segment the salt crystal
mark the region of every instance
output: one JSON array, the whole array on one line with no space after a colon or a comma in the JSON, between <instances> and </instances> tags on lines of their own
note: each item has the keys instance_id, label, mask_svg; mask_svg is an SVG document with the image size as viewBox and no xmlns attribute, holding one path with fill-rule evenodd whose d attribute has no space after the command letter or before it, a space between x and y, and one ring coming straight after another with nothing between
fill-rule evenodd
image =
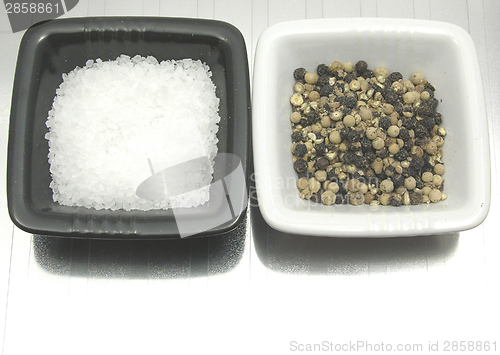
<instances>
[{"instance_id":1,"label":"salt crystal","mask_svg":"<svg viewBox=\"0 0 500 355\"><path fill-rule=\"evenodd\" d=\"M52 180L50 184L54 200L62 205L92 207L98 209L136 209L147 210L198 206L208 201L209 189L200 189L159 201L152 201L141 198L134 194L139 184L151 176L151 167L148 162L153 162L155 172L205 156L209 158L210 164L209 172L202 166L191 165L194 170L188 172L195 178L205 182L208 173L211 177L218 141L216 135L220 118L218 112L219 99L215 96L215 86L211 80L210 67L198 60L187 59L176 61L164 61L160 63L152 56L147 57L122 55L113 61L88 60L83 68L76 68L68 74L63 74L63 82L57 90L46 124L49 130L45 137L49 142L49 161Z\"/></svg>"}]
</instances>

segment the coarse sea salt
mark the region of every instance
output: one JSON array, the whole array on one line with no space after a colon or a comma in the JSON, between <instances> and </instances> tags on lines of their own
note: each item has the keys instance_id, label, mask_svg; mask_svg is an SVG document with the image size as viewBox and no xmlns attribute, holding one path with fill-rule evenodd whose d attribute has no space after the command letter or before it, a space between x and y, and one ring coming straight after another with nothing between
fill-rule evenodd
<instances>
[{"instance_id":1,"label":"coarse sea salt","mask_svg":"<svg viewBox=\"0 0 500 355\"><path fill-rule=\"evenodd\" d=\"M159 62L153 57L130 56L122 55L113 61L89 60L83 68L76 68L68 74L63 74L63 82L56 91L56 95L46 123L49 131L45 136L49 145L48 159L52 178L50 185L53 192L53 200L61 205L103 209L143 210L192 207L201 205L208 201L210 185L206 186L207 174L212 175L214 162L217 151L217 134L220 117L218 113L219 103L211 77L210 67L198 60L187 59L176 61L170 60ZM178 173L185 177L191 191L161 199L148 199L137 196L136 188L153 175L163 171L174 172L184 164L188 169L178 169ZM200 157L207 157L209 164L198 163Z\"/></svg>"}]
</instances>

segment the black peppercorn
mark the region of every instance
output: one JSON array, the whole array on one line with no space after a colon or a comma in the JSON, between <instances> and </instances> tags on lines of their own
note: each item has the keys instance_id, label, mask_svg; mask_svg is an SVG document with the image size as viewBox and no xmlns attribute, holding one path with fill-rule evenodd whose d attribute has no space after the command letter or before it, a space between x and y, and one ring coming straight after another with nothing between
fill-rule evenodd
<instances>
[{"instance_id":1,"label":"black peppercorn","mask_svg":"<svg viewBox=\"0 0 500 355\"><path fill-rule=\"evenodd\" d=\"M308 152L307 148L305 144L299 143L295 148L295 155L298 157L304 157L307 153Z\"/></svg>"},{"instance_id":2,"label":"black peppercorn","mask_svg":"<svg viewBox=\"0 0 500 355\"><path fill-rule=\"evenodd\" d=\"M346 83L350 83L351 81L355 79L355 76L351 73L349 73L345 75L344 80Z\"/></svg>"},{"instance_id":3,"label":"black peppercorn","mask_svg":"<svg viewBox=\"0 0 500 355\"><path fill-rule=\"evenodd\" d=\"M353 96L346 96L343 104L348 108L352 109L356 106L357 102L357 99Z\"/></svg>"},{"instance_id":4,"label":"black peppercorn","mask_svg":"<svg viewBox=\"0 0 500 355\"><path fill-rule=\"evenodd\" d=\"M295 69L293 74L295 79L298 80L304 80L304 77L307 72L305 68L298 68L296 69Z\"/></svg>"},{"instance_id":5,"label":"black peppercorn","mask_svg":"<svg viewBox=\"0 0 500 355\"><path fill-rule=\"evenodd\" d=\"M358 142L360 141L362 136L362 132L361 131L357 131L353 129L352 129L348 132L347 139L348 141L353 143Z\"/></svg>"},{"instance_id":6,"label":"black peppercorn","mask_svg":"<svg viewBox=\"0 0 500 355\"><path fill-rule=\"evenodd\" d=\"M299 123L302 127L306 127L308 124L307 120L303 118L302 118Z\"/></svg>"},{"instance_id":7,"label":"black peppercorn","mask_svg":"<svg viewBox=\"0 0 500 355\"><path fill-rule=\"evenodd\" d=\"M424 183L421 178L419 174L418 176L414 176L414 177L416 181L416 188L421 189L425 186Z\"/></svg>"},{"instance_id":8,"label":"black peppercorn","mask_svg":"<svg viewBox=\"0 0 500 355\"><path fill-rule=\"evenodd\" d=\"M291 136L292 140L292 142L300 142L302 139L302 134L298 131L294 131Z\"/></svg>"},{"instance_id":9,"label":"black peppercorn","mask_svg":"<svg viewBox=\"0 0 500 355\"><path fill-rule=\"evenodd\" d=\"M331 171L327 172L327 180L334 182L338 182L338 176L336 175L334 170L332 169Z\"/></svg>"},{"instance_id":10,"label":"black peppercorn","mask_svg":"<svg viewBox=\"0 0 500 355\"><path fill-rule=\"evenodd\" d=\"M374 72L372 70L368 69L361 75L361 76L366 79L368 79L374 77Z\"/></svg>"},{"instance_id":11,"label":"black peppercorn","mask_svg":"<svg viewBox=\"0 0 500 355\"><path fill-rule=\"evenodd\" d=\"M327 75L329 72L329 67L325 64L321 63L323 64L319 64L317 68L317 72L319 76Z\"/></svg>"},{"instance_id":12,"label":"black peppercorn","mask_svg":"<svg viewBox=\"0 0 500 355\"><path fill-rule=\"evenodd\" d=\"M312 194L309 200L313 202L318 203L321 201L321 192L319 191L316 193Z\"/></svg>"},{"instance_id":13,"label":"black peppercorn","mask_svg":"<svg viewBox=\"0 0 500 355\"><path fill-rule=\"evenodd\" d=\"M357 157L355 153L351 151L347 151L343 156L343 159L344 163L350 165L350 164L354 164L356 161L356 159Z\"/></svg>"},{"instance_id":14,"label":"black peppercorn","mask_svg":"<svg viewBox=\"0 0 500 355\"><path fill-rule=\"evenodd\" d=\"M309 125L312 125L316 123L320 120L320 116L316 111L312 110L307 114L307 121Z\"/></svg>"},{"instance_id":15,"label":"black peppercorn","mask_svg":"<svg viewBox=\"0 0 500 355\"><path fill-rule=\"evenodd\" d=\"M350 175L350 179L358 179L358 181L361 177L361 175L357 172L356 171L351 174Z\"/></svg>"},{"instance_id":16,"label":"black peppercorn","mask_svg":"<svg viewBox=\"0 0 500 355\"><path fill-rule=\"evenodd\" d=\"M372 141L365 136L360 140L361 146L362 151L365 153L372 151Z\"/></svg>"},{"instance_id":17,"label":"black peppercorn","mask_svg":"<svg viewBox=\"0 0 500 355\"><path fill-rule=\"evenodd\" d=\"M391 119L387 116L382 116L379 120L379 127L380 127L385 130L387 130L392 124Z\"/></svg>"},{"instance_id":18,"label":"black peppercorn","mask_svg":"<svg viewBox=\"0 0 500 355\"><path fill-rule=\"evenodd\" d=\"M330 76L326 75L323 75L319 77L316 83L317 86L322 87L325 85L329 85Z\"/></svg>"},{"instance_id":19,"label":"black peppercorn","mask_svg":"<svg viewBox=\"0 0 500 355\"><path fill-rule=\"evenodd\" d=\"M373 163L373 162L376 158L377 157L375 153L376 152L370 151L369 151L364 154L364 155L366 158L369 164Z\"/></svg>"},{"instance_id":20,"label":"black peppercorn","mask_svg":"<svg viewBox=\"0 0 500 355\"><path fill-rule=\"evenodd\" d=\"M402 123L403 127L404 127L409 130L413 129L416 127L417 121L415 117L405 117L402 119Z\"/></svg>"},{"instance_id":21,"label":"black peppercorn","mask_svg":"<svg viewBox=\"0 0 500 355\"><path fill-rule=\"evenodd\" d=\"M306 172L308 167L307 162L301 159L297 159L293 165L295 170L299 173L303 173Z\"/></svg>"},{"instance_id":22,"label":"black peppercorn","mask_svg":"<svg viewBox=\"0 0 500 355\"><path fill-rule=\"evenodd\" d=\"M404 79L403 78L403 75L399 72L392 72L389 76L390 80L393 82L400 80Z\"/></svg>"},{"instance_id":23,"label":"black peppercorn","mask_svg":"<svg viewBox=\"0 0 500 355\"><path fill-rule=\"evenodd\" d=\"M426 100L422 100L420 104L417 109L417 111L418 115L423 116L433 116L437 107L438 102L435 98L431 98Z\"/></svg>"},{"instance_id":24,"label":"black peppercorn","mask_svg":"<svg viewBox=\"0 0 500 355\"><path fill-rule=\"evenodd\" d=\"M404 114L403 113L403 105L400 101L396 102L392 104L394 108L395 111L400 115Z\"/></svg>"},{"instance_id":25,"label":"black peppercorn","mask_svg":"<svg viewBox=\"0 0 500 355\"><path fill-rule=\"evenodd\" d=\"M413 205L417 205L422 203L423 201L423 197L422 193L418 192L412 192L414 193L410 193L410 203Z\"/></svg>"},{"instance_id":26,"label":"black peppercorn","mask_svg":"<svg viewBox=\"0 0 500 355\"><path fill-rule=\"evenodd\" d=\"M436 112L434 116L435 124L440 125L442 122L442 115L440 113Z\"/></svg>"},{"instance_id":27,"label":"black peppercorn","mask_svg":"<svg viewBox=\"0 0 500 355\"><path fill-rule=\"evenodd\" d=\"M435 91L435 87L431 84L432 83L426 82L424 86L424 89L429 92L431 91L433 92Z\"/></svg>"},{"instance_id":28,"label":"black peppercorn","mask_svg":"<svg viewBox=\"0 0 500 355\"><path fill-rule=\"evenodd\" d=\"M401 140L406 141L410 139L410 137L409 130L407 128L403 127L401 127L399 133L398 138L403 139Z\"/></svg>"},{"instance_id":29,"label":"black peppercorn","mask_svg":"<svg viewBox=\"0 0 500 355\"><path fill-rule=\"evenodd\" d=\"M399 161L405 161L408 157L409 156L408 151L404 148L400 148L400 150L394 156L395 159Z\"/></svg>"},{"instance_id":30,"label":"black peppercorn","mask_svg":"<svg viewBox=\"0 0 500 355\"><path fill-rule=\"evenodd\" d=\"M426 137L429 133L426 127L421 124L417 124L414 130L415 136L415 137L420 138L422 138Z\"/></svg>"},{"instance_id":31,"label":"black peppercorn","mask_svg":"<svg viewBox=\"0 0 500 355\"><path fill-rule=\"evenodd\" d=\"M365 169L368 168L369 164L367 158L364 156L357 156L355 163L356 166L361 169Z\"/></svg>"},{"instance_id":32,"label":"black peppercorn","mask_svg":"<svg viewBox=\"0 0 500 355\"><path fill-rule=\"evenodd\" d=\"M413 106L409 104L405 104L404 106L403 104L403 113L405 113L413 115Z\"/></svg>"},{"instance_id":33,"label":"black peppercorn","mask_svg":"<svg viewBox=\"0 0 500 355\"><path fill-rule=\"evenodd\" d=\"M342 128L340 131L340 136L342 140L347 140L348 134L350 130L347 128Z\"/></svg>"},{"instance_id":34,"label":"black peppercorn","mask_svg":"<svg viewBox=\"0 0 500 355\"><path fill-rule=\"evenodd\" d=\"M325 111L325 112L329 113L331 109L329 104L327 103L325 103L323 107Z\"/></svg>"},{"instance_id":35,"label":"black peppercorn","mask_svg":"<svg viewBox=\"0 0 500 355\"><path fill-rule=\"evenodd\" d=\"M316 161L316 167L320 170L325 170L327 169L329 165L329 160L323 157Z\"/></svg>"},{"instance_id":36,"label":"black peppercorn","mask_svg":"<svg viewBox=\"0 0 500 355\"><path fill-rule=\"evenodd\" d=\"M396 189L404 185L404 181L405 179L403 175L401 174L396 174L392 177L392 181L394 185L395 190Z\"/></svg>"},{"instance_id":37,"label":"black peppercorn","mask_svg":"<svg viewBox=\"0 0 500 355\"><path fill-rule=\"evenodd\" d=\"M383 148L384 149L378 149L376 152L376 156L379 158L383 159L387 157L388 156L388 152L387 149Z\"/></svg>"},{"instance_id":38,"label":"black peppercorn","mask_svg":"<svg viewBox=\"0 0 500 355\"><path fill-rule=\"evenodd\" d=\"M398 101L399 97L392 88L389 88L385 90L384 89L383 96L387 103L392 104Z\"/></svg>"},{"instance_id":39,"label":"black peppercorn","mask_svg":"<svg viewBox=\"0 0 500 355\"><path fill-rule=\"evenodd\" d=\"M306 171L302 172L297 172L298 178L303 178L307 180L310 178L310 173Z\"/></svg>"},{"instance_id":40,"label":"black peppercorn","mask_svg":"<svg viewBox=\"0 0 500 355\"><path fill-rule=\"evenodd\" d=\"M359 60L355 65L355 69L358 76L362 75L367 69L368 67L367 62L363 60Z\"/></svg>"},{"instance_id":41,"label":"black peppercorn","mask_svg":"<svg viewBox=\"0 0 500 355\"><path fill-rule=\"evenodd\" d=\"M384 172L387 177L391 177L394 176L395 172L395 168L391 165L388 166L383 169Z\"/></svg>"},{"instance_id":42,"label":"black peppercorn","mask_svg":"<svg viewBox=\"0 0 500 355\"><path fill-rule=\"evenodd\" d=\"M404 145L405 149L409 150L409 151L413 148L415 144L413 140L411 139L404 141Z\"/></svg>"},{"instance_id":43,"label":"black peppercorn","mask_svg":"<svg viewBox=\"0 0 500 355\"><path fill-rule=\"evenodd\" d=\"M327 97L333 93L333 87L328 84L327 84L323 86L322 86L320 90L320 96L323 97ZM327 104L324 105L327 106ZM328 107L329 109L329 106Z\"/></svg>"},{"instance_id":44,"label":"black peppercorn","mask_svg":"<svg viewBox=\"0 0 500 355\"><path fill-rule=\"evenodd\" d=\"M391 206L393 206L397 207L402 205L402 198L401 196L396 194L397 195L393 195L389 198L389 202Z\"/></svg>"},{"instance_id":45,"label":"black peppercorn","mask_svg":"<svg viewBox=\"0 0 500 355\"><path fill-rule=\"evenodd\" d=\"M426 129L427 128L430 132L436 123L436 121L434 121L434 117L428 116L424 116L422 122L422 123Z\"/></svg>"},{"instance_id":46,"label":"black peppercorn","mask_svg":"<svg viewBox=\"0 0 500 355\"><path fill-rule=\"evenodd\" d=\"M344 196L340 194L336 194L335 200L335 204L342 204L344 200Z\"/></svg>"},{"instance_id":47,"label":"black peppercorn","mask_svg":"<svg viewBox=\"0 0 500 355\"><path fill-rule=\"evenodd\" d=\"M411 161L410 164L410 168L411 168L417 171L421 171L420 170L424 165L424 161L422 157L414 156Z\"/></svg>"},{"instance_id":48,"label":"black peppercorn","mask_svg":"<svg viewBox=\"0 0 500 355\"><path fill-rule=\"evenodd\" d=\"M328 149L325 143L320 143L315 146L316 154L319 157L323 157L326 153L328 150Z\"/></svg>"}]
</instances>

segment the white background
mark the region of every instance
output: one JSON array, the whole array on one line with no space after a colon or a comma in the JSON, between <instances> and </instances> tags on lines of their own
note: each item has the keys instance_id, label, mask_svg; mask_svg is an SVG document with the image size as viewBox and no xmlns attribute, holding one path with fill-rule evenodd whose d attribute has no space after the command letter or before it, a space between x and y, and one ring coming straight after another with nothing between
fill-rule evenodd
<instances>
[{"instance_id":1,"label":"white background","mask_svg":"<svg viewBox=\"0 0 500 355\"><path fill-rule=\"evenodd\" d=\"M444 352L445 341L489 341L500 354L500 237L498 231L499 201L497 168L500 139L500 20L500 1L494 0L177 0L81 0L66 16L137 15L200 17L224 20L237 26L244 35L251 65L259 34L270 25L287 20L328 17L396 17L438 20L458 24L470 33L477 47L485 91L492 147L492 203L489 215L480 227L457 234L401 239L361 240L314 238L288 235L269 229L255 207L250 209L245 223L230 235L189 241L123 242L53 239L32 236L14 228L8 216L5 193L5 168L10 100L17 52L22 33L12 34L5 11L0 11L0 156L0 186L4 191L0 205L0 349L4 355L21 354L268 354L307 353L294 350L293 344L368 342L374 351L390 344L394 353L413 353L395 351L398 344L422 344L423 353L495 353L492 347L489 352ZM428 352L429 343L439 342L439 351Z\"/></svg>"}]
</instances>

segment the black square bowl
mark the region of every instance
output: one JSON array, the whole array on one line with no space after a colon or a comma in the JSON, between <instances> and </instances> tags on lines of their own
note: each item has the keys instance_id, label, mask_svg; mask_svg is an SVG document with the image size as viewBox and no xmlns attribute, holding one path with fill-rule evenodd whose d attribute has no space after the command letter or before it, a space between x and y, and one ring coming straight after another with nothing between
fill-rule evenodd
<instances>
[{"instance_id":1,"label":"black square bowl","mask_svg":"<svg viewBox=\"0 0 500 355\"><path fill-rule=\"evenodd\" d=\"M210 20L177 18L117 17L59 19L38 23L27 30L21 42L14 81L9 132L7 175L7 191L9 214L16 226L30 233L44 235L95 238L172 238L188 235L210 235L226 232L236 227L242 220L247 203L251 137L250 86L247 53L243 37L237 28L225 22ZM127 211L98 210L91 208L63 206L53 202L48 157L48 142L44 137L48 130L45 123L57 89L62 81L62 74L69 72L78 66L83 67L88 59L115 60L120 54L154 56L158 61L190 58L204 62L210 67L217 96L220 100L219 110L218 153L237 158L244 181L244 191L238 191L236 204L242 208L231 208L231 214L227 218L225 203L211 194L207 208L187 209L183 217L183 234L179 230L173 210ZM222 180L234 170L234 159L223 159L215 166L214 181ZM226 193L234 187L224 185Z\"/></svg>"}]
</instances>

